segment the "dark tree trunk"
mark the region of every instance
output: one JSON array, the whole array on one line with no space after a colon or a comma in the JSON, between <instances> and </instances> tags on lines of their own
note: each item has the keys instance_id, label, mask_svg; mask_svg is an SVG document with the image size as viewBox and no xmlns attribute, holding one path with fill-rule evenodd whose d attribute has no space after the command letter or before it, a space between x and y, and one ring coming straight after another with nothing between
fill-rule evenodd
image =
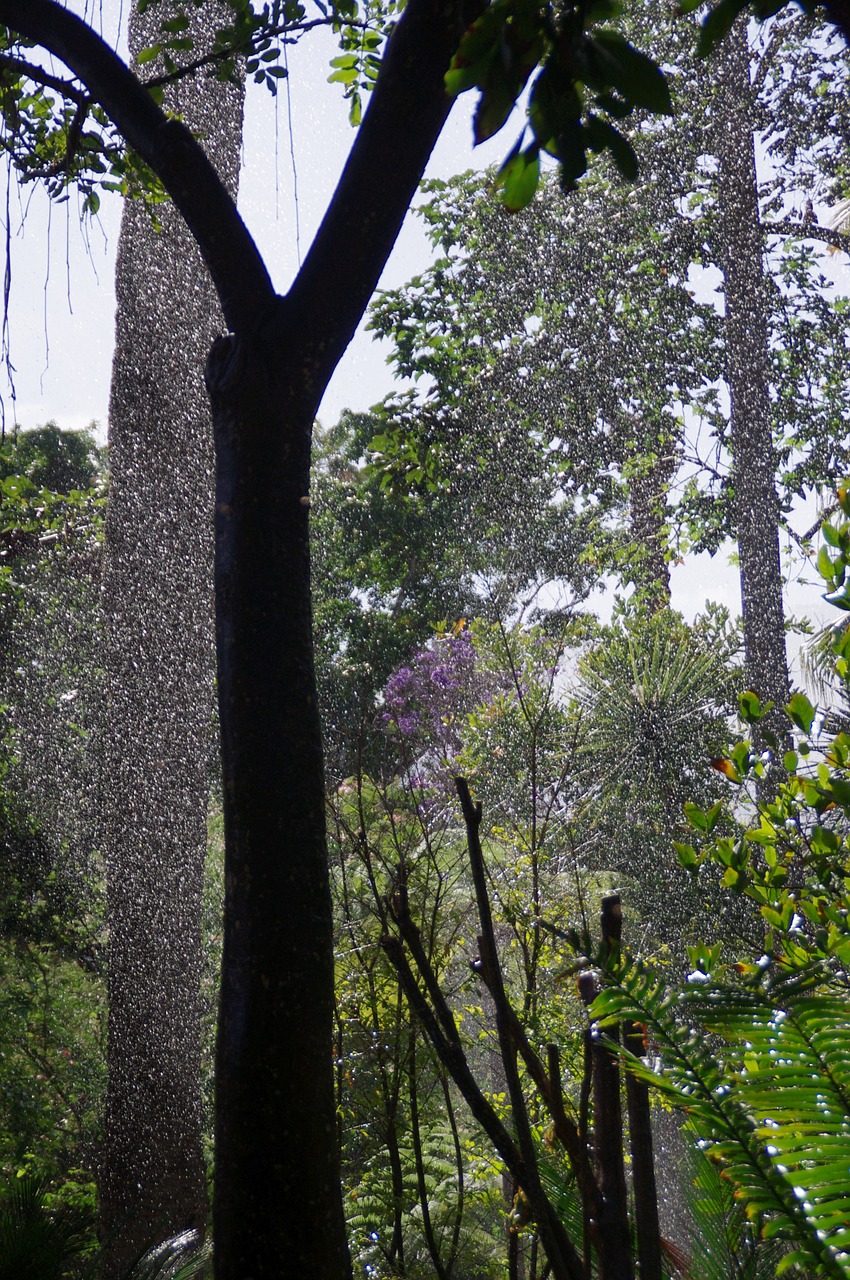
<instances>
[{"instance_id":1,"label":"dark tree trunk","mask_svg":"<svg viewBox=\"0 0 850 1280\"><path fill-rule=\"evenodd\" d=\"M221 338L207 362L217 451L216 540L217 651L228 858L217 1077L214 1229L218 1280L301 1274L324 1280L347 1275L348 1261L337 1160L332 1047L333 945L326 848L321 741L312 656L308 516L312 405L299 396L298 371L271 353L287 349L286 325L270 322L262 338Z\"/></svg>"},{"instance_id":2,"label":"dark tree trunk","mask_svg":"<svg viewBox=\"0 0 850 1280\"><path fill-rule=\"evenodd\" d=\"M105 1275L120 1274L142 1249L189 1226L204 1229L207 1211L200 1086L200 905L204 870L213 708L213 439L202 373L205 353L223 324L215 290L187 225L171 205L160 206L158 231L139 202L126 203L117 264L117 336L110 409L110 483L103 592L108 682L103 794L109 936L108 1081L100 1188ZM201 79L172 92L171 102L192 129L202 132L219 174L235 195L241 142L242 90ZM133 53L155 40L162 14L157 6L146 17L132 16L130 36ZM193 13L193 33L202 44L211 36L214 15Z\"/></svg>"},{"instance_id":3,"label":"dark tree trunk","mask_svg":"<svg viewBox=\"0 0 850 1280\"><path fill-rule=\"evenodd\" d=\"M731 405L730 441L735 524L738 543L747 679L760 698L783 706L788 696L788 675L785 642L779 535L780 507L775 485L777 459L772 436L766 290L756 175L746 22L739 20L720 48L720 111L717 123L716 150L719 168L718 197L718 230L724 279L727 380ZM782 734L782 717L773 717L772 728Z\"/></svg>"}]
</instances>

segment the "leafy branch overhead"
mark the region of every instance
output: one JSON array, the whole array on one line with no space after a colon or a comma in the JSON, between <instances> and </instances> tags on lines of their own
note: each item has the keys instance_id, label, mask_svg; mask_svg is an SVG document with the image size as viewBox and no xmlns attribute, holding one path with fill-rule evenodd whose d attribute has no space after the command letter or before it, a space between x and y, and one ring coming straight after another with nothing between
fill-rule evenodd
<instances>
[{"instance_id":1,"label":"leafy branch overhead","mask_svg":"<svg viewBox=\"0 0 850 1280\"><path fill-rule=\"evenodd\" d=\"M227 13L202 45L193 32L190 17L200 0L165 7L155 40L135 55L139 76L157 104L163 104L166 88L201 73L228 82L244 74L276 95L278 84L288 76L286 49L319 27L333 31L341 51L330 79L343 82L353 124L360 122L362 93L373 88L385 43L401 5L395 0L360 5L357 0L313 1L311 11L297 0L272 0L256 6L249 0L227 0ZM136 156L94 95L77 78L59 75L41 64L36 43L0 26L0 95L5 125L0 144L22 181L42 181L52 199L65 200L72 185L81 190L84 213L97 214L101 191L115 191L124 196L142 196L153 206L166 198L163 187L149 167ZM139 0L139 11L158 9L161 0Z\"/></svg>"},{"instance_id":2,"label":"leafy branch overhead","mask_svg":"<svg viewBox=\"0 0 850 1280\"><path fill-rule=\"evenodd\" d=\"M496 0L465 33L445 80L448 91L454 95L475 87L481 93L474 119L474 136L477 144L496 134L505 124L538 68L529 92L528 123L500 169L498 179L508 209L518 210L530 202L539 181L541 151L558 160L562 183L568 191L587 170L588 154L609 151L621 175L634 180L638 170L637 158L623 123L638 109L664 115L673 113L667 78L654 60L634 47L618 31L600 24L615 19L619 7L607 0L588 5L567 5L555 12L550 5L529 3L525 0Z\"/></svg>"}]
</instances>

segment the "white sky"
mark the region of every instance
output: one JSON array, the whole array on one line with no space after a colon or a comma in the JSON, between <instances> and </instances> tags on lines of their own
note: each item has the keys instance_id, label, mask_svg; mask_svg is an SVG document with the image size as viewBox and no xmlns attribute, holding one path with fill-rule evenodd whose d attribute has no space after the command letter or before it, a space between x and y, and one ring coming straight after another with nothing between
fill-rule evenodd
<instances>
[{"instance_id":1,"label":"white sky","mask_svg":"<svg viewBox=\"0 0 850 1280\"><path fill-rule=\"evenodd\" d=\"M13 408L5 394L7 417L28 428L54 418L63 427L80 427L96 419L105 437L114 321L114 262L121 203L115 198L104 198L98 222L82 230L75 199L51 209L39 191L12 198L12 285L10 305L10 340L17 401ZM292 134L302 256L306 251L332 193L353 138L340 86L327 84L334 42L319 32L289 52ZM297 267L295 201L287 103L283 87L276 103L266 91L250 86L239 207L264 256L277 288L284 290ZM392 387L384 350L361 329L330 385L319 414L324 422L333 423L343 408L363 409L379 401ZM501 135L473 153L471 128L472 96L467 94L456 106L432 159L427 176L445 178L469 168L481 168L503 158L516 136L520 121L511 121ZM736 612L741 608L736 574L723 553L714 558L694 557L673 570L674 605L691 618L710 596ZM381 282L384 287L397 287L426 266L431 251L418 220L409 215ZM791 587L788 603L794 614L823 614L818 589ZM104 30L114 38L114 0L104 0Z\"/></svg>"}]
</instances>

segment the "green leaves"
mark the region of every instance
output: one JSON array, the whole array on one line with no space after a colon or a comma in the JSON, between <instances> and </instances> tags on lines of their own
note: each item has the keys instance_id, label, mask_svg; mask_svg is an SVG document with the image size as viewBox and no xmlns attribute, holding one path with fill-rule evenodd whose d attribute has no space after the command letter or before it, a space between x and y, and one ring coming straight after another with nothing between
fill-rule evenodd
<instances>
[{"instance_id":1,"label":"green leaves","mask_svg":"<svg viewBox=\"0 0 850 1280\"><path fill-rule=\"evenodd\" d=\"M481 92L474 120L475 142L480 143L499 131L517 105L536 67L540 68L532 87L527 116L534 140L523 152L521 137L499 172L497 183L508 208L515 211L530 203L537 185L539 151L545 151L559 161L563 186L569 190L586 171L588 153L609 152L621 175L631 181L638 175L638 161L628 136L616 124L642 109L659 115L673 112L667 79L658 65L612 28L593 29L594 22L611 16L613 5L591 6L581 14L569 8L554 17L549 7L526 0L496 0L464 35L446 78L446 91L454 95L476 87Z\"/></svg>"},{"instance_id":2,"label":"green leaves","mask_svg":"<svg viewBox=\"0 0 850 1280\"><path fill-rule=\"evenodd\" d=\"M672 114L673 108L668 82L663 72L651 58L637 50L619 33L613 30L599 30L594 35L591 48L596 66L596 88L603 92L606 88L617 90L624 102L656 114Z\"/></svg>"},{"instance_id":3,"label":"green leaves","mask_svg":"<svg viewBox=\"0 0 850 1280\"><path fill-rule=\"evenodd\" d=\"M807 735L811 733L812 725L817 711L805 694L801 692L796 692L792 696L785 709L795 726L803 731Z\"/></svg>"},{"instance_id":4,"label":"green leaves","mask_svg":"<svg viewBox=\"0 0 850 1280\"><path fill-rule=\"evenodd\" d=\"M531 200L537 188L540 174L540 165L539 148L533 144L520 152L517 148L500 169L495 184L503 190L503 202L508 211L515 212L525 207Z\"/></svg>"},{"instance_id":5,"label":"green leaves","mask_svg":"<svg viewBox=\"0 0 850 1280\"><path fill-rule=\"evenodd\" d=\"M717 801L709 808L705 810L690 802L686 802L684 806L685 815L693 828L704 834L711 834L720 818L723 810L723 801Z\"/></svg>"},{"instance_id":6,"label":"green leaves","mask_svg":"<svg viewBox=\"0 0 850 1280\"><path fill-rule=\"evenodd\" d=\"M850 1023L844 998L806 989L806 982L769 981L765 964L750 966L749 986L730 986L720 959L720 947L692 947L689 986L675 998L663 980L647 966L620 953L605 962L605 986L589 1012L602 1027L627 1018L643 1024L662 1058L660 1071L612 1044L626 1061L630 1070L688 1113L690 1126L701 1150L720 1166L746 1213L766 1239L779 1236L794 1243L794 1260L820 1276L846 1277L850 1272L850 1196L847 1190L847 1170L850 1165Z\"/></svg>"}]
</instances>

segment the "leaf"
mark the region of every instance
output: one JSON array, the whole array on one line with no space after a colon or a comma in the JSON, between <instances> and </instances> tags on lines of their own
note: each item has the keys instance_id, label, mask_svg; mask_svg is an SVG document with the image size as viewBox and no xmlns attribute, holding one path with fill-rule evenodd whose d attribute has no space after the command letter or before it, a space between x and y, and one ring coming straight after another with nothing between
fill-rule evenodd
<instances>
[{"instance_id":1,"label":"leaf","mask_svg":"<svg viewBox=\"0 0 850 1280\"><path fill-rule=\"evenodd\" d=\"M801 692L793 694L785 709L795 725L807 734L811 734L811 728L817 711L805 694Z\"/></svg>"},{"instance_id":2,"label":"leaf","mask_svg":"<svg viewBox=\"0 0 850 1280\"><path fill-rule=\"evenodd\" d=\"M501 129L514 108L516 101L516 94L512 85L499 74L481 93L473 118L473 133L475 145L479 145L493 136Z\"/></svg>"},{"instance_id":3,"label":"leaf","mask_svg":"<svg viewBox=\"0 0 850 1280\"><path fill-rule=\"evenodd\" d=\"M840 555L833 559L830 555L826 547L821 547L818 553L816 564L819 573L824 580L831 583L843 566L843 559Z\"/></svg>"},{"instance_id":4,"label":"leaf","mask_svg":"<svg viewBox=\"0 0 850 1280\"><path fill-rule=\"evenodd\" d=\"M190 25L188 17L181 13L170 19L165 21L161 25L161 31L171 34L178 34L188 29Z\"/></svg>"},{"instance_id":5,"label":"leaf","mask_svg":"<svg viewBox=\"0 0 850 1280\"><path fill-rule=\"evenodd\" d=\"M139 51L136 58L137 65L144 65L154 60L162 51L162 45L158 42Z\"/></svg>"},{"instance_id":6,"label":"leaf","mask_svg":"<svg viewBox=\"0 0 850 1280\"><path fill-rule=\"evenodd\" d=\"M721 0L710 10L703 22L697 44L697 56L701 58L712 52L727 34L739 14L746 8L747 0Z\"/></svg>"},{"instance_id":7,"label":"leaf","mask_svg":"<svg viewBox=\"0 0 850 1280\"><path fill-rule=\"evenodd\" d=\"M747 690L738 695L739 713L744 723L754 723L763 717L767 710L771 709L773 704L762 705L758 696L753 690Z\"/></svg>"},{"instance_id":8,"label":"leaf","mask_svg":"<svg viewBox=\"0 0 850 1280\"><path fill-rule=\"evenodd\" d=\"M674 113L666 76L654 60L634 47L618 32L611 30L599 30L591 37L597 53L602 53L601 70L608 85L613 87L636 106L657 114L668 115Z\"/></svg>"},{"instance_id":9,"label":"leaf","mask_svg":"<svg viewBox=\"0 0 850 1280\"><path fill-rule=\"evenodd\" d=\"M683 869L690 870L697 867L699 861L697 853L692 845L677 842L673 842L674 846L679 862Z\"/></svg>"},{"instance_id":10,"label":"leaf","mask_svg":"<svg viewBox=\"0 0 850 1280\"><path fill-rule=\"evenodd\" d=\"M613 126L609 126L610 130L607 144L619 172L626 181L636 181L639 171L639 166L636 154L629 141L617 130Z\"/></svg>"},{"instance_id":11,"label":"leaf","mask_svg":"<svg viewBox=\"0 0 850 1280\"><path fill-rule=\"evenodd\" d=\"M503 189L503 203L510 212L516 212L526 207L532 199L538 186L540 173L539 148L535 144L509 157L502 166L497 176L497 186Z\"/></svg>"},{"instance_id":12,"label":"leaf","mask_svg":"<svg viewBox=\"0 0 850 1280\"><path fill-rule=\"evenodd\" d=\"M735 784L740 784L742 780L740 773L732 761L724 757L719 758L711 758L710 763L711 767Z\"/></svg>"}]
</instances>

